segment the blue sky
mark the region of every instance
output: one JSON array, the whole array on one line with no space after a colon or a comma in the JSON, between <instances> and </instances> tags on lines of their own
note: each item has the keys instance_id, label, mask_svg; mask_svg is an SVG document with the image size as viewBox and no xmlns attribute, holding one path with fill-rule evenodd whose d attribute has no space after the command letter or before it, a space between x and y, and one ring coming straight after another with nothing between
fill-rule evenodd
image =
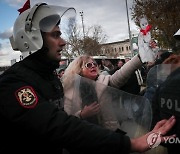
<instances>
[{"instance_id":1,"label":"blue sky","mask_svg":"<svg viewBox=\"0 0 180 154\"><path fill-rule=\"evenodd\" d=\"M31 7L35 4L41 2L45 2L49 4L56 5L66 6L69 7L73 7L76 9L77 13L77 21L81 26L81 20L79 12L82 11L84 12L84 21L85 27L89 27L95 25L101 25L104 31L104 32L108 37L108 42L111 42L120 41L128 38L128 30L126 10L125 0L59 0L61 1L55 0L30 0L31 6ZM0 66L6 65L10 65L10 61L13 59L18 59L20 56L20 52L16 52L11 49L10 43L8 38L12 35L12 28L15 21L19 13L17 10L22 7L26 0L0 0ZM137 32L137 28L132 20L130 23L132 33ZM128 6L131 7L132 5L133 0L127 0L128 2Z\"/></svg>"},{"instance_id":2,"label":"blue sky","mask_svg":"<svg viewBox=\"0 0 180 154\"><path fill-rule=\"evenodd\" d=\"M13 24L15 20L18 15L18 13L17 8L13 7L8 5L8 3L1 1L0 2L0 15L1 13L0 18L0 24L1 22L0 27L0 31L3 32L3 31L8 29L12 27L12 22Z\"/></svg>"},{"instance_id":3,"label":"blue sky","mask_svg":"<svg viewBox=\"0 0 180 154\"><path fill-rule=\"evenodd\" d=\"M19 56L20 56L20 52L14 52L11 48L9 43L9 39L8 39L12 34L12 30L13 24L15 20L19 13L18 12L16 7L11 6L6 2L2 0L0 2L0 66L7 65L9 65L12 58L13 60L14 58L18 60Z\"/></svg>"}]
</instances>

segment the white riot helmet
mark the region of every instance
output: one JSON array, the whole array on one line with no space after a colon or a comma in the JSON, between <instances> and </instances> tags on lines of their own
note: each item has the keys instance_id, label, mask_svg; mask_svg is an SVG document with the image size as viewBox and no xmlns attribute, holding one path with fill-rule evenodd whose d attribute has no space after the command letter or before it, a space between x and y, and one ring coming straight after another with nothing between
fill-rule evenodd
<instances>
[{"instance_id":1,"label":"white riot helmet","mask_svg":"<svg viewBox=\"0 0 180 154\"><path fill-rule=\"evenodd\" d=\"M174 34L174 38L178 40L180 40L180 29Z\"/></svg>"},{"instance_id":2,"label":"white riot helmet","mask_svg":"<svg viewBox=\"0 0 180 154\"><path fill-rule=\"evenodd\" d=\"M32 51L36 51L42 48L43 42L41 32L50 32L59 21L61 21L62 15L64 18L64 13L66 17L71 18L75 17L76 12L74 8L61 7L61 6L48 5L45 3L38 3L31 8L21 13L16 20L13 29L13 36L11 36L10 40L13 50L20 50L21 52Z\"/></svg>"}]
</instances>

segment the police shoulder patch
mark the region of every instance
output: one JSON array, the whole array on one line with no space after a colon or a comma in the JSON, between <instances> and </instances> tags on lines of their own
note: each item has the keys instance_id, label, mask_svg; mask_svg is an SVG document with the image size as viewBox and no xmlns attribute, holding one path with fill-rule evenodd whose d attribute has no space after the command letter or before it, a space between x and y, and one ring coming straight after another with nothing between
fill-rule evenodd
<instances>
[{"instance_id":1,"label":"police shoulder patch","mask_svg":"<svg viewBox=\"0 0 180 154\"><path fill-rule=\"evenodd\" d=\"M17 99L21 106L23 106L25 108L34 108L36 105L38 101L38 98L35 92L31 86L26 86L22 87L15 92L15 95Z\"/></svg>"}]
</instances>

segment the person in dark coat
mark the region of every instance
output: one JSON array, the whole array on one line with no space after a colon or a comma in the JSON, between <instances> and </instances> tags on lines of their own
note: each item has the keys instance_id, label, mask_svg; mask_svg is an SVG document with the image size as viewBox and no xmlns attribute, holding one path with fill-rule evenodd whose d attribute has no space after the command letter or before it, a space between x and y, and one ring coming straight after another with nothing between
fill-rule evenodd
<instances>
[{"instance_id":1,"label":"person in dark coat","mask_svg":"<svg viewBox=\"0 0 180 154\"><path fill-rule=\"evenodd\" d=\"M152 127L154 126L156 122L162 119L171 117L172 115L176 116L177 120L177 122L175 126L169 133L172 134L176 134L177 138L175 139L170 139L166 141L166 144L162 144L167 147L168 151L168 154L179 154L180 152L180 142L178 142L180 138L180 94L180 84L179 86L180 80L180 67L170 74L166 81L162 83L162 84L158 89L152 103L153 114L153 118Z\"/></svg>"},{"instance_id":2,"label":"person in dark coat","mask_svg":"<svg viewBox=\"0 0 180 154\"><path fill-rule=\"evenodd\" d=\"M148 150L149 147L146 141L148 134L135 139L131 139L124 135L96 126L73 116L68 116L66 112L63 111L63 89L61 83L57 77L57 75L54 71L58 66L61 56L62 50L66 43L61 37L61 32L59 27L59 23L67 11L76 11L72 8L65 8L57 6L48 5L44 3L38 3L31 8L21 12L14 25L13 30L13 37L11 37L12 48L24 52L33 51L26 58L12 66L0 76L0 121L1 125L0 130L0 136L1 144L0 153L27 153L56 153L61 154L63 148L64 148L75 153L100 153L128 153L131 151L137 151L142 152ZM161 131L164 136L172 127L175 123L175 118L173 117L168 120L160 121L153 130L155 132Z\"/></svg>"},{"instance_id":3,"label":"person in dark coat","mask_svg":"<svg viewBox=\"0 0 180 154\"><path fill-rule=\"evenodd\" d=\"M169 138L166 142L161 145L164 145L168 150L168 154L179 154L180 152L180 55L178 54L173 54L167 58L167 59L162 63L171 65L171 72L170 74L164 82L160 85L155 93L155 96L153 97L152 106L153 113L152 128L155 126L156 122L162 119L170 117L172 115L176 116L177 123L176 121L175 127L168 133L171 134L176 134L176 138L174 139ZM179 40L180 42L180 30L176 32L174 36L178 43ZM177 46L176 51L180 51L180 46ZM170 68L166 67L168 68L166 71Z\"/></svg>"}]
</instances>

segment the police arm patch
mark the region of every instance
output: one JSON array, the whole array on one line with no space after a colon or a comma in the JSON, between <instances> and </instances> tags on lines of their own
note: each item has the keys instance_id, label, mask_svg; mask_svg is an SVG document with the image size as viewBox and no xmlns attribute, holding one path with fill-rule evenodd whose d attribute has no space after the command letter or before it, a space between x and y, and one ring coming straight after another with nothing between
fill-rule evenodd
<instances>
[{"instance_id":1,"label":"police arm patch","mask_svg":"<svg viewBox=\"0 0 180 154\"><path fill-rule=\"evenodd\" d=\"M15 95L17 99L21 106L23 106L25 108L34 108L36 105L38 101L38 98L35 92L31 86L26 86L22 87L15 92Z\"/></svg>"}]
</instances>

